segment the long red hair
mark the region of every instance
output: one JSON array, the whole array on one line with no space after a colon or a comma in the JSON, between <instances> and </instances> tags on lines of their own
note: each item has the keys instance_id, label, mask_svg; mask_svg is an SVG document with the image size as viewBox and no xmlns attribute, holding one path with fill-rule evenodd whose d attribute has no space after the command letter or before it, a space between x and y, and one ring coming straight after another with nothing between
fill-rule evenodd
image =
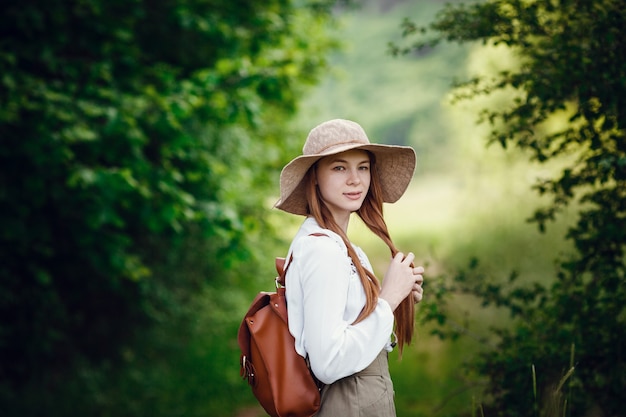
<instances>
[{"instance_id":1,"label":"long red hair","mask_svg":"<svg viewBox=\"0 0 626 417\"><path fill-rule=\"evenodd\" d=\"M339 227L322 198L316 183L315 173L316 165L312 165L305 177L304 183L308 206L308 214L314 218L320 226L336 233L342 238L347 248L349 256L358 273L366 295L366 304L354 323L360 322L375 310L380 290L380 283L374 274L362 266L357 254L343 230ZM399 252L391 238L383 214L383 205L382 190L376 166L375 156L369 152L371 177L369 190L363 203L357 213L367 227L380 238L388 247L393 257ZM414 332L414 303L411 295L405 298L394 312L395 322L395 331L400 355L402 354L403 346L411 343Z\"/></svg>"}]
</instances>

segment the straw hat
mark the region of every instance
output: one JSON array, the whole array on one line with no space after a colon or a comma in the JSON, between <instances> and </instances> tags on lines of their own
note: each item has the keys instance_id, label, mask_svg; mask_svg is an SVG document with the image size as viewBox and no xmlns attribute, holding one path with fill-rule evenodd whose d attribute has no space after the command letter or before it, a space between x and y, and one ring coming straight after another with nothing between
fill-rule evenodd
<instances>
[{"instance_id":1,"label":"straw hat","mask_svg":"<svg viewBox=\"0 0 626 417\"><path fill-rule=\"evenodd\" d=\"M375 155L377 170L379 174L384 203L392 203L398 200L403 194L411 181L416 165L416 156L413 148L406 146L371 144L363 128L358 124L352 121L341 119L335 119L323 123L317 126L310 131L303 148L303 154L290 161L283 169L280 176L280 188L281 196L275 207L294 214L304 215L308 214L304 185L302 181L309 168L317 161L323 157L354 149L360 149L368 151Z\"/></svg>"}]
</instances>

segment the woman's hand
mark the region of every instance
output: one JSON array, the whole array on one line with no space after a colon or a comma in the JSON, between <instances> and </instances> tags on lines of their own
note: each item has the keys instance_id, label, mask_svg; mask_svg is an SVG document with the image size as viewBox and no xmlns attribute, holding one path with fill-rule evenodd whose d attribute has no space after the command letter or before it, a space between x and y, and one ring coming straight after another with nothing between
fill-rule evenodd
<instances>
[{"instance_id":1,"label":"woman's hand","mask_svg":"<svg viewBox=\"0 0 626 417\"><path fill-rule=\"evenodd\" d=\"M401 302L411 293L415 302L421 301L423 291L421 286L423 281L423 275L424 269L421 267L412 268L412 263L415 257L413 253L409 253L406 257L400 251L392 260L384 277L379 298L386 300L389 304L393 312Z\"/></svg>"},{"instance_id":2,"label":"woman's hand","mask_svg":"<svg viewBox=\"0 0 626 417\"><path fill-rule=\"evenodd\" d=\"M421 266L413 268L413 274L415 279L415 283L413 286L412 294L413 294L414 303L418 303L422 300L423 296L423 287L422 289L424 268Z\"/></svg>"}]
</instances>

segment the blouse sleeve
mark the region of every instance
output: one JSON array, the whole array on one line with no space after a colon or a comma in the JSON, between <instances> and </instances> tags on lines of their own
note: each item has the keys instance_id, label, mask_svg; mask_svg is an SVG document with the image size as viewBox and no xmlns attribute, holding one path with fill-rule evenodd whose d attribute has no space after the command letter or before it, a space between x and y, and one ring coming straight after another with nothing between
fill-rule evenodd
<instances>
[{"instance_id":1,"label":"blouse sleeve","mask_svg":"<svg viewBox=\"0 0 626 417\"><path fill-rule=\"evenodd\" d=\"M347 321L345 315L351 279L360 279L351 276L351 262L344 248L332 239L327 237L308 236L303 238L299 250L294 255L294 259L297 263L302 288L303 326L303 343L309 358L312 370L321 381L328 384L362 370L370 364L388 343L393 329L393 312L386 301L379 299L373 313L357 324L352 324L354 318Z\"/></svg>"}]
</instances>

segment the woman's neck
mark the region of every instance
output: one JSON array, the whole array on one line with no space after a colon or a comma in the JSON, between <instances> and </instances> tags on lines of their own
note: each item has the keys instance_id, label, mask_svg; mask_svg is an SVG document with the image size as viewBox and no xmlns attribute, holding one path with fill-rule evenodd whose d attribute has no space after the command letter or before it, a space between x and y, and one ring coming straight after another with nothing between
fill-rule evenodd
<instances>
[{"instance_id":1,"label":"woman's neck","mask_svg":"<svg viewBox=\"0 0 626 417\"><path fill-rule=\"evenodd\" d=\"M334 220L344 233L347 237L347 233L350 219L350 214L348 214L344 216L338 216L341 218L334 217Z\"/></svg>"}]
</instances>

